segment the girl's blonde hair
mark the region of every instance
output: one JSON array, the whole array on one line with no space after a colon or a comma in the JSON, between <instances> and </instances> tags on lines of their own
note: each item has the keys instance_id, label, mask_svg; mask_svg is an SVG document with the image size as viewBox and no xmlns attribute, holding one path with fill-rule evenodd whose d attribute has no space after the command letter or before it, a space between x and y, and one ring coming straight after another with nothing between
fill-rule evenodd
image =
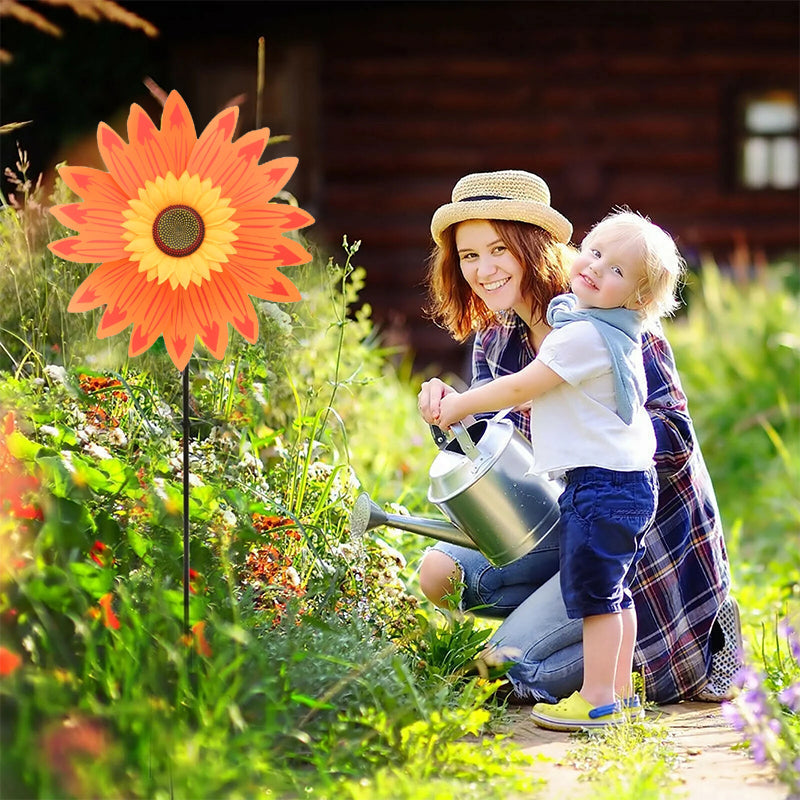
<instances>
[{"instance_id":1,"label":"girl's blonde hair","mask_svg":"<svg viewBox=\"0 0 800 800\"><path fill-rule=\"evenodd\" d=\"M569 265L575 256L574 249L557 241L551 233L535 225L523 222L489 219L490 223L509 250L523 268L521 292L530 302L534 321L544 319L549 302L557 295L569 290ZM462 342L474 331L488 328L498 318L472 290L462 274L455 239L456 223L441 233L442 246L436 245L430 255L426 280L430 300L424 311L432 319L450 332L457 341Z\"/></svg>"},{"instance_id":2,"label":"girl's blonde hair","mask_svg":"<svg viewBox=\"0 0 800 800\"><path fill-rule=\"evenodd\" d=\"M643 276L637 288L637 303L642 314L645 326L673 313L680 305L675 294L686 268L686 264L671 236L663 229L651 222L649 218L624 207L615 209L602 220L595 224L583 240L583 246L590 245L594 237L601 233L615 241L625 240L638 243L643 267Z\"/></svg>"}]
</instances>

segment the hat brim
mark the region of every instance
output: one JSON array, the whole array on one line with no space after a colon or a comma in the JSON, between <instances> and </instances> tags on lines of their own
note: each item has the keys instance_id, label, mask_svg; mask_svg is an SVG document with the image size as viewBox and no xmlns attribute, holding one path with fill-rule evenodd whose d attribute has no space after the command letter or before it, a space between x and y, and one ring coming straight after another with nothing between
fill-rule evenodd
<instances>
[{"instance_id":1,"label":"hat brim","mask_svg":"<svg viewBox=\"0 0 800 800\"><path fill-rule=\"evenodd\" d=\"M436 245L442 245L442 233L451 225L468 220L487 219L497 219L523 222L538 226L550 232L559 242L568 243L572 235L573 229L572 224L562 215L550 206L530 201L512 200L491 198L487 199L453 202L442 206L434 213L431 223L431 232Z\"/></svg>"}]
</instances>

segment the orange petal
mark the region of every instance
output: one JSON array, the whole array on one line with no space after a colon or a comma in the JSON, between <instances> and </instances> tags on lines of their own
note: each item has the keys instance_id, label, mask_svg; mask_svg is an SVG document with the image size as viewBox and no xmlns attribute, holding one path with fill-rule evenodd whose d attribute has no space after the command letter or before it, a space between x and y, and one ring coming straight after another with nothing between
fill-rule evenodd
<instances>
[{"instance_id":1,"label":"orange petal","mask_svg":"<svg viewBox=\"0 0 800 800\"><path fill-rule=\"evenodd\" d=\"M164 146L167 152L169 161L173 166L175 176L179 177L185 171L193 148L197 141L195 126L190 112L185 102L179 93L173 90L167 98L162 114L162 134Z\"/></svg>"},{"instance_id":2,"label":"orange petal","mask_svg":"<svg viewBox=\"0 0 800 800\"><path fill-rule=\"evenodd\" d=\"M276 302L295 302L301 299L300 292L290 279L282 274L273 266L266 264L262 261L254 266L252 262L233 257L226 267L236 279L244 292L251 296Z\"/></svg>"},{"instance_id":3,"label":"orange petal","mask_svg":"<svg viewBox=\"0 0 800 800\"><path fill-rule=\"evenodd\" d=\"M269 132L266 128L246 133L234 143L230 144L226 142L221 143L218 156L208 169L205 175L210 178L214 184L221 187L222 196L231 198L231 203L234 207L239 204L238 197L239 187L251 181L250 172L257 163L267 143ZM263 196L263 202L268 201L269 197Z\"/></svg>"},{"instance_id":4,"label":"orange petal","mask_svg":"<svg viewBox=\"0 0 800 800\"><path fill-rule=\"evenodd\" d=\"M84 235L62 239L48 244L48 248L54 253L65 260L81 263L95 263L124 258L125 253L124 246L127 243L118 236L115 240L112 235L93 231Z\"/></svg>"},{"instance_id":5,"label":"orange petal","mask_svg":"<svg viewBox=\"0 0 800 800\"><path fill-rule=\"evenodd\" d=\"M209 308L209 318L225 322L230 321L243 337L252 343L256 342L258 335L258 319L251 300L232 274L226 271L219 273L214 273L206 291Z\"/></svg>"},{"instance_id":6,"label":"orange petal","mask_svg":"<svg viewBox=\"0 0 800 800\"><path fill-rule=\"evenodd\" d=\"M231 219L238 223L241 227L247 229L243 233L249 233L253 230L263 229L264 235L268 235L296 229L308 226L314 222L314 218L302 209L291 205L275 203L269 203L262 207L252 207L238 208ZM236 235L240 235L238 229Z\"/></svg>"},{"instance_id":7,"label":"orange petal","mask_svg":"<svg viewBox=\"0 0 800 800\"><path fill-rule=\"evenodd\" d=\"M200 136L194 148L187 164L187 171L191 174L207 175L216 169L220 169L219 159L222 143L231 141L238 118L239 110L237 106L225 109L214 117Z\"/></svg>"},{"instance_id":8,"label":"orange petal","mask_svg":"<svg viewBox=\"0 0 800 800\"><path fill-rule=\"evenodd\" d=\"M291 177L298 163L298 159L294 157L285 157L272 160L256 166L249 171L244 182L237 188L232 200L232 204L237 207L249 205L259 205L267 202L275 196L285 185Z\"/></svg>"},{"instance_id":9,"label":"orange petal","mask_svg":"<svg viewBox=\"0 0 800 800\"><path fill-rule=\"evenodd\" d=\"M129 355L133 357L140 354L148 349L166 329L175 304L175 290L172 290L168 282L159 285L154 281L145 281L142 285L140 294L132 300L130 315L135 321L129 346Z\"/></svg>"},{"instance_id":10,"label":"orange petal","mask_svg":"<svg viewBox=\"0 0 800 800\"><path fill-rule=\"evenodd\" d=\"M145 181L148 177L150 168L143 156L143 148L130 148L120 136L105 123L101 122L98 127L98 132L97 136L100 153L107 168L124 192L130 197L137 197L139 188L144 186Z\"/></svg>"},{"instance_id":11,"label":"orange petal","mask_svg":"<svg viewBox=\"0 0 800 800\"><path fill-rule=\"evenodd\" d=\"M113 208L126 208L129 197L109 173L97 169L86 167L75 167L61 166L59 170L59 175L73 192L85 200L100 205L106 205Z\"/></svg>"},{"instance_id":12,"label":"orange petal","mask_svg":"<svg viewBox=\"0 0 800 800\"><path fill-rule=\"evenodd\" d=\"M111 235L118 233L124 218L121 213L121 209L85 202L81 203L67 204L53 207L49 210L57 220L66 226L82 233L92 230L98 232L102 230Z\"/></svg>"},{"instance_id":13,"label":"orange petal","mask_svg":"<svg viewBox=\"0 0 800 800\"><path fill-rule=\"evenodd\" d=\"M131 161L135 162L139 173L143 179L152 181L158 176L162 176L171 170L179 176L169 158L169 152L158 129L147 113L138 104L132 104L127 123L129 145L126 152Z\"/></svg>"},{"instance_id":14,"label":"orange petal","mask_svg":"<svg viewBox=\"0 0 800 800\"><path fill-rule=\"evenodd\" d=\"M185 368L189 361L194 347L196 328L187 290L177 289L173 290L174 298L164 322L164 339L167 350L177 369L181 371Z\"/></svg>"},{"instance_id":15,"label":"orange petal","mask_svg":"<svg viewBox=\"0 0 800 800\"><path fill-rule=\"evenodd\" d=\"M198 287L191 285L189 291L192 313L194 320L194 329L199 337L214 357L221 360L224 356L229 339L227 318L222 318L217 314L218 306L211 301L213 295L202 286Z\"/></svg>"}]
</instances>

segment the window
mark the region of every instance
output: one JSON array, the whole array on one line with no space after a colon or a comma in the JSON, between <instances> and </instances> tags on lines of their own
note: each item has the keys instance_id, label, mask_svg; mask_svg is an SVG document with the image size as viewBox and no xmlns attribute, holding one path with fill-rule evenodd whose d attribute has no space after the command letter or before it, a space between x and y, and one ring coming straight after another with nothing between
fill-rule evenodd
<instances>
[{"instance_id":1,"label":"window","mask_svg":"<svg viewBox=\"0 0 800 800\"><path fill-rule=\"evenodd\" d=\"M797 92L778 90L747 95L743 99L741 110L741 123L738 153L738 182L742 187L753 190L774 189L796 189L800 183L800 165L798 159L800 126L800 117Z\"/></svg>"}]
</instances>

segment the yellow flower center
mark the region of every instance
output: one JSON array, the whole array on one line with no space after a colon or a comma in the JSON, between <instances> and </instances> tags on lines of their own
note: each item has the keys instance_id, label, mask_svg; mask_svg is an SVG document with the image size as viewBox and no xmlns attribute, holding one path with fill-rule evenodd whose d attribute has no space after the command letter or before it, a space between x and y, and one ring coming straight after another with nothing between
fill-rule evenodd
<instances>
[{"instance_id":1,"label":"yellow flower center","mask_svg":"<svg viewBox=\"0 0 800 800\"><path fill-rule=\"evenodd\" d=\"M192 283L199 285L210 278L211 272L222 272L222 265L235 250L232 245L238 238L234 232L239 225L231 219L235 211L230 205L230 199L220 197L220 187L212 185L211 179L201 180L199 176L184 172L178 179L170 172L165 176L159 176L139 189L138 197L128 201L128 208L123 211L126 245L131 260L138 263L138 271L146 274L146 280L157 280L159 284L169 281L173 290L180 286L185 289Z\"/></svg>"}]
</instances>

